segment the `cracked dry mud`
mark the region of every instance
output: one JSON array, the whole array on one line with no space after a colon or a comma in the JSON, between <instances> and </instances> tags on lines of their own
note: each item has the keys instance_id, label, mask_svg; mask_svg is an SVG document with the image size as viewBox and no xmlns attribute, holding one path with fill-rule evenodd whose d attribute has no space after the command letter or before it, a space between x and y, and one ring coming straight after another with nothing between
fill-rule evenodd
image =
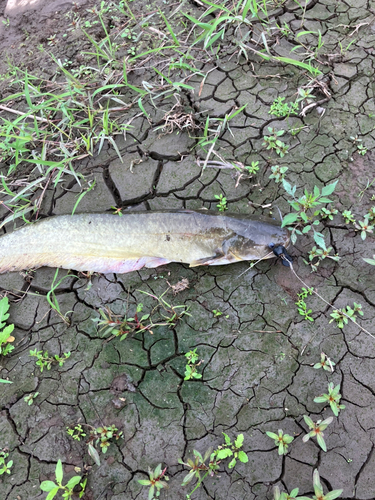
<instances>
[{"instance_id":1,"label":"cracked dry mud","mask_svg":"<svg viewBox=\"0 0 375 500\"><path fill-rule=\"evenodd\" d=\"M66 278L56 292L61 311L71 311L69 327L49 308L46 296L56 270L38 269L30 285L19 272L0 276L1 290L29 292L11 305L10 319L15 325L15 349L9 357L0 359L1 377L13 380L13 385L0 385L0 448L8 448L14 464L11 475L0 476L0 500L45 498L39 487L42 480L53 479L57 458L63 460L65 477L74 475L74 468L92 464L84 443L71 440L65 428L82 421L94 426L114 423L125 436L111 445L100 466L92 466L84 499L109 500L147 499L147 491L136 480L146 478L147 469L161 463L168 467L169 489L162 492L162 499L183 499L189 490L180 486L186 472L177 459L191 457L194 448L202 452L223 442L222 431L234 437L243 432L249 461L230 470L222 465L219 477L207 478L193 499L271 500L274 485L312 497L312 470L318 467L325 489L343 489L342 499L364 500L375 499L375 363L375 341L351 323L340 330L329 319L330 310L315 296L305 299L316 321L307 323L297 312L295 304L301 285L288 269L271 259L248 271L248 264L193 269L177 264L121 275L93 275L90 288L85 277ZM134 107L126 111L124 121L132 120L133 128L117 144L123 158L122 164L111 146L79 167L83 173L96 181L95 189L86 195L79 206L81 212L109 210L111 206L147 210L206 207L216 209L215 194L225 193L231 212L269 213L260 206L272 204L274 214L288 212L287 194L269 178L271 165L288 166L287 180L301 188L325 185L338 179L334 205L339 211L349 209L360 217L372 206L373 184L359 196L374 176L374 54L375 30L373 4L362 0L337 2L313 0L306 10L303 29L322 32L326 45L329 90L332 95L321 121L315 109L304 118L291 116L289 124L268 114L269 106L279 94L293 101L297 88L309 80L301 69L253 59L229 58L201 66L203 72L211 70L202 87L199 75L188 81L196 90L185 95L193 109L209 110L210 116L224 117L233 107L249 103L244 112L236 117L216 148L221 154L249 165L252 160L260 160L260 173L252 179L238 180L233 170L200 167L197 162L196 139L183 131L164 135L154 129L163 122L163 116L175 103L174 98L162 103L158 110L149 105L150 122ZM363 305L364 315L359 321L368 331L375 333L375 301L374 268L361 259L375 254L374 240L370 234L364 241L337 216L325 224L324 234L342 259L338 262L325 260L314 275L303 262L313 240L303 236L291 250L298 275L338 308L356 302ZM104 338L92 319L98 317L98 309L106 307L120 315L128 303L131 313L140 301L148 311L155 301L139 292L146 291L158 296L183 278L189 280L189 289L165 296L170 303L189 305L191 317L184 316L174 328L160 327L124 340ZM26 22L32 34L38 33L38 21L47 19L48 30L54 30L71 4L41 2L37 14L33 5L22 14L5 12L11 21L8 33L2 28L2 48L13 42L15 52ZM332 415L330 409L312 401L332 382L340 384L345 408L325 432L328 451L324 453L313 440L301 442L306 429L304 413L314 420ZM47 190L42 209L44 216L70 213L80 188L72 182L67 191L60 187ZM261 146L268 126L283 129L304 126L298 136L288 136L289 152L282 160ZM40 373L28 352L36 348L53 354L72 353L65 365ZM287 457L281 457L265 432L280 429L295 437ZM202 380L184 381L185 353L195 347L199 355ZM293 3L277 12L280 25L286 22L297 28L302 21ZM312 369L323 351L337 363L335 373ZM363 156L358 155L349 136L359 135L369 152ZM279 55L289 57L291 46L283 37L276 49ZM356 40L343 55L337 42ZM38 390L39 395L29 407L23 397ZM132 82L147 80L147 69ZM224 315L215 318L212 310L220 310Z\"/></svg>"}]
</instances>

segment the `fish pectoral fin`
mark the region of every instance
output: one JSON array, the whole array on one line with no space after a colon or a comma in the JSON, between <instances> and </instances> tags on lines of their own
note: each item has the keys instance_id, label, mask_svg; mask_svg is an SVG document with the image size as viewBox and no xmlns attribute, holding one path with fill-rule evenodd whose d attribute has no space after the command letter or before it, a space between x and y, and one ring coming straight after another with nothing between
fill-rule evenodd
<instances>
[{"instance_id":1,"label":"fish pectoral fin","mask_svg":"<svg viewBox=\"0 0 375 500\"><path fill-rule=\"evenodd\" d=\"M203 265L219 265L222 263L228 263L223 261L227 260L227 257L222 252L218 252L214 255L209 257L207 257L193 261L190 263L189 267L195 267Z\"/></svg>"}]
</instances>

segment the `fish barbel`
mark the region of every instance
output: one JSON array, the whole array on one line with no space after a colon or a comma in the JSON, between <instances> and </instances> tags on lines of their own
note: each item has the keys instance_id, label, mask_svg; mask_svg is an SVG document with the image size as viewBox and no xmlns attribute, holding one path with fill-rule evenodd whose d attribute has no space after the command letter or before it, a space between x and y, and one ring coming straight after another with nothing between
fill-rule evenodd
<instances>
[{"instance_id":1,"label":"fish barbel","mask_svg":"<svg viewBox=\"0 0 375 500\"><path fill-rule=\"evenodd\" d=\"M207 211L177 210L166 211L124 212L121 217L114 214L86 214L54 216L23 227L0 237L0 273L38 268L43 266L56 267L67 269L105 273L125 273L143 268L154 268L171 262L188 263L192 267L203 265L220 265L247 260L255 260L273 257L269 248L270 244L287 246L289 242L288 232L271 219L249 215L231 214L219 214Z\"/></svg>"}]
</instances>

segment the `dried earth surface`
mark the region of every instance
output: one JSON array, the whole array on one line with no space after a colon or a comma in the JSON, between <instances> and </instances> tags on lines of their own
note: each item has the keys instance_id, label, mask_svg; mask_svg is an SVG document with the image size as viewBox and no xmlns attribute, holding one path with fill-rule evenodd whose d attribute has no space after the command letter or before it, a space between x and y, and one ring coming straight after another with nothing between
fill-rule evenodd
<instances>
[{"instance_id":1,"label":"dried earth surface","mask_svg":"<svg viewBox=\"0 0 375 500\"><path fill-rule=\"evenodd\" d=\"M223 460L218 477L207 478L191 499L272 500L275 486L313 497L312 472L318 468L325 491L343 488L342 499L365 500L375 499L375 340L351 323L340 329L330 321L331 309L314 295L305 299L314 321L305 321L295 306L302 285L289 269L272 259L250 268L247 263L207 268L193 268L177 264L120 275L69 276L59 282L54 295L69 324L50 308L47 298L56 270L43 268L32 274L12 273L0 276L0 288L11 302L9 321L15 324L13 353L0 358L0 377L14 383L0 385L0 446L14 462L10 474L0 475L0 499L6 500L47 498L39 488L43 480L53 480L57 459L63 462L65 479L77 474L75 468L89 477L83 499L104 500L146 499L149 491L136 480L147 478L148 467L166 466L170 489L161 491L161 499L184 499L192 486L180 486L188 470L177 462L223 443L222 431L233 439L242 432L249 463L238 463L231 470ZM353 225L346 225L340 213L350 209L358 221L374 205L374 63L375 19L372 2L312 0L303 12L294 1L273 8L273 19L295 32L320 32L325 43L316 58L324 75L315 80L302 67L263 60L250 50L246 59L236 46L228 44L216 59L199 45L189 64L198 69L176 96L172 92L154 102L143 100L143 111L127 87L110 104L121 107L116 119L133 127L114 139L122 160L109 140L74 165L85 178L83 186L95 185L79 202L77 212L111 211L111 207L139 210L216 208L219 194L225 195L230 212L280 215L290 212L289 194L271 178L271 166L287 167L286 180L297 187L297 194L338 181L331 206L339 211L319 228L341 260L324 259L314 274L304 260L315 243L310 235L301 236L290 250L297 275L337 308L360 303L365 314L357 320L365 329L375 334L375 291L373 267L362 260L375 254L374 238L370 233L364 241ZM15 92L9 82L20 77L15 65L43 79L46 84L64 76L49 54L83 79L86 54L94 49L84 30L99 43L104 32L93 11L96 1L0 1L0 48L9 57L0 62L2 105L24 111L23 100L3 101ZM171 327L164 325L131 334L124 340L106 333L92 320L99 317L99 309L134 317L136 305L144 304L142 315L151 311L165 291L164 299L173 306L189 306L188 313ZM140 2L129 2L136 21L120 14L106 27L121 30L130 22L130 38L117 51L119 66L109 70L121 74L123 59L148 49L151 37L160 38L163 24L158 8L168 17L180 3L150 2L150 9L140 12ZM233 119L214 145L222 159L236 160L247 166L259 160L259 173L241 178L238 170L208 164L203 170L206 152L198 148L207 116L220 120L246 103L247 107ZM312 400L326 391L329 381L339 385L345 407L325 431L326 453L312 440L301 442L307 430L303 414L316 421L333 415L330 407ZM66 432L78 423L96 427L114 424L124 436L112 442L98 467L89 455L85 437L74 441ZM39 211L41 216L71 213L82 188L72 176L62 183L46 183ZM279 95L294 103L298 89L312 83L314 100L322 102L302 116L276 117L269 114L270 105ZM130 84L139 88L149 81L155 96L166 88L153 66L168 76L169 53L129 70ZM35 349L54 354L72 353L66 363L41 372L28 352ZM290 149L282 158L262 145L269 126L288 131L282 138ZM280 429L295 438L286 456L279 456L273 440L264 433ZM196 348L202 379L184 380L186 353ZM172 19L181 30L182 10L198 17L206 8L198 2L186 1ZM273 54L289 58L295 43L281 34L272 45ZM336 363L334 372L313 369L323 351ZM12 178L32 180L34 173L22 163ZM159 25L146 25L138 40L140 20L155 12ZM200 128L177 128L189 118ZM33 404L28 405L23 398L38 391ZM2 109L1 117L14 120L15 116ZM9 163L3 158L2 173L7 176ZM183 281L180 292L169 288ZM359 142L368 152L360 155ZM68 273L60 270L57 281ZM1 220L10 214L4 208ZM110 83L104 75L102 86Z\"/></svg>"}]
</instances>

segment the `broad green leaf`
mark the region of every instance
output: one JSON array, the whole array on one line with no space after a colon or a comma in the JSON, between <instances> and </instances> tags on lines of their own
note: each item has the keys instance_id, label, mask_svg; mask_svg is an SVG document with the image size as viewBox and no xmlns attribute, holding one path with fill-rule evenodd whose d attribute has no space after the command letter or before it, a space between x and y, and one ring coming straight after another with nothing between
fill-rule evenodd
<instances>
[{"instance_id":1,"label":"broad green leaf","mask_svg":"<svg viewBox=\"0 0 375 500\"><path fill-rule=\"evenodd\" d=\"M229 437L226 433L223 432L222 435L223 433L226 445L230 445L231 443L231 441Z\"/></svg>"},{"instance_id":2,"label":"broad green leaf","mask_svg":"<svg viewBox=\"0 0 375 500\"><path fill-rule=\"evenodd\" d=\"M79 484L81 480L81 476L75 476L71 478L66 485L67 488L72 489L78 484Z\"/></svg>"},{"instance_id":3,"label":"broad green leaf","mask_svg":"<svg viewBox=\"0 0 375 500\"><path fill-rule=\"evenodd\" d=\"M219 450L217 454L217 458L220 460L227 458L233 455L233 453L229 448L225 448L220 450Z\"/></svg>"},{"instance_id":4,"label":"broad green leaf","mask_svg":"<svg viewBox=\"0 0 375 500\"><path fill-rule=\"evenodd\" d=\"M55 497L58 492L60 488L57 485L57 487L49 492L46 498L46 500L51 500Z\"/></svg>"},{"instance_id":5,"label":"broad green leaf","mask_svg":"<svg viewBox=\"0 0 375 500\"><path fill-rule=\"evenodd\" d=\"M316 437L317 437L317 441L319 445L325 453L327 451L326 444L322 436L320 435L322 434L317 434Z\"/></svg>"},{"instance_id":6,"label":"broad green leaf","mask_svg":"<svg viewBox=\"0 0 375 500\"><path fill-rule=\"evenodd\" d=\"M328 397L324 396L319 396L314 398L314 402L320 403L324 403L328 401Z\"/></svg>"},{"instance_id":7,"label":"broad green leaf","mask_svg":"<svg viewBox=\"0 0 375 500\"><path fill-rule=\"evenodd\" d=\"M233 458L228 465L229 470L230 469L234 467L236 463L236 459L234 458Z\"/></svg>"},{"instance_id":8,"label":"broad green leaf","mask_svg":"<svg viewBox=\"0 0 375 500\"><path fill-rule=\"evenodd\" d=\"M278 435L272 432L268 431L266 431L267 436L268 436L273 439L276 440L278 440Z\"/></svg>"},{"instance_id":9,"label":"broad green leaf","mask_svg":"<svg viewBox=\"0 0 375 500\"><path fill-rule=\"evenodd\" d=\"M248 458L246 453L242 450L238 452L238 458L242 463L246 463L248 462Z\"/></svg>"},{"instance_id":10,"label":"broad green leaf","mask_svg":"<svg viewBox=\"0 0 375 500\"><path fill-rule=\"evenodd\" d=\"M285 216L284 216L281 227L284 227L288 225L292 224L298 220L299 218L299 214L297 213L290 213Z\"/></svg>"},{"instance_id":11,"label":"broad green leaf","mask_svg":"<svg viewBox=\"0 0 375 500\"><path fill-rule=\"evenodd\" d=\"M88 452L91 457L98 466L100 466L100 460L99 455L97 451L92 444L89 444L88 447Z\"/></svg>"},{"instance_id":12,"label":"broad green leaf","mask_svg":"<svg viewBox=\"0 0 375 500\"><path fill-rule=\"evenodd\" d=\"M150 480L138 480L138 483L142 484L140 485L149 486L151 484Z\"/></svg>"},{"instance_id":13,"label":"broad green leaf","mask_svg":"<svg viewBox=\"0 0 375 500\"><path fill-rule=\"evenodd\" d=\"M335 490L328 493L324 496L324 499L327 500L334 500L340 496L342 494L343 490L342 489L340 490Z\"/></svg>"},{"instance_id":14,"label":"broad green leaf","mask_svg":"<svg viewBox=\"0 0 375 500\"><path fill-rule=\"evenodd\" d=\"M61 460L59 459L57 463L55 472L56 480L58 484L61 484L63 477L63 469Z\"/></svg>"},{"instance_id":15,"label":"broad green leaf","mask_svg":"<svg viewBox=\"0 0 375 500\"><path fill-rule=\"evenodd\" d=\"M59 487L52 481L43 481L40 486L41 490L47 492L52 491L54 488Z\"/></svg>"},{"instance_id":16,"label":"broad green leaf","mask_svg":"<svg viewBox=\"0 0 375 500\"><path fill-rule=\"evenodd\" d=\"M321 191L322 196L327 196L331 194L332 194L335 189L338 182L338 180L333 183L329 185L322 188L322 193Z\"/></svg>"},{"instance_id":17,"label":"broad green leaf","mask_svg":"<svg viewBox=\"0 0 375 500\"><path fill-rule=\"evenodd\" d=\"M314 240L318 246L324 250L326 250L326 246L325 242L324 237L321 233L315 232L314 233Z\"/></svg>"},{"instance_id":18,"label":"broad green leaf","mask_svg":"<svg viewBox=\"0 0 375 500\"><path fill-rule=\"evenodd\" d=\"M239 434L236 439L234 444L235 444L236 449L237 448L241 448L243 444L244 440L244 436L243 434Z\"/></svg>"},{"instance_id":19,"label":"broad green leaf","mask_svg":"<svg viewBox=\"0 0 375 500\"><path fill-rule=\"evenodd\" d=\"M285 190L289 195L293 197L293 192L291 184L284 179L282 179L282 183Z\"/></svg>"}]
</instances>

